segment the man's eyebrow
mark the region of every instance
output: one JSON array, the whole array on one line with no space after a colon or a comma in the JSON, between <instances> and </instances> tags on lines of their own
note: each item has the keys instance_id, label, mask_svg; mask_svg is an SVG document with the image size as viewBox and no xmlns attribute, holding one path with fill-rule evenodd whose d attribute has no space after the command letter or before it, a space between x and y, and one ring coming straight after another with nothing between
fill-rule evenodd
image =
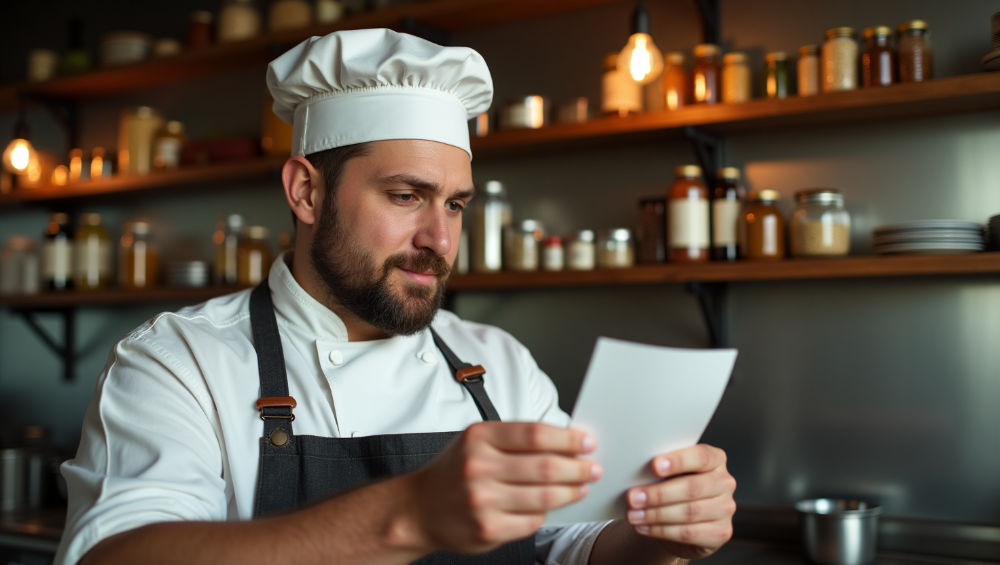
<instances>
[{"instance_id":1,"label":"man's eyebrow","mask_svg":"<svg viewBox=\"0 0 1000 565\"><path fill-rule=\"evenodd\" d=\"M392 185L395 184L406 184L418 190L440 195L443 191L440 185L426 180L413 175L405 174L398 174L380 178L379 180L380 184ZM475 187L456 191L450 196L453 198L471 198L475 192Z\"/></svg>"}]
</instances>

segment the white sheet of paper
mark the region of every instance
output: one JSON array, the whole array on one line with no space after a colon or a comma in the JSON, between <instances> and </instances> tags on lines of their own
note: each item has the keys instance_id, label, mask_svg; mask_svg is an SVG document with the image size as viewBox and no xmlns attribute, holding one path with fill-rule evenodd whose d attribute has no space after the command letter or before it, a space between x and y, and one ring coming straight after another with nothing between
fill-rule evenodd
<instances>
[{"instance_id":1,"label":"white sheet of paper","mask_svg":"<svg viewBox=\"0 0 1000 565\"><path fill-rule=\"evenodd\" d=\"M656 455L697 444L720 401L732 371L737 354L736 349L682 349L648 345L601 337L597 343L572 416L571 426L588 431L597 438L597 448L590 457L603 465L604 475L592 485L585 499L548 513L546 525L624 518L626 513L625 494L628 488L657 481L650 467L650 460Z\"/></svg>"}]
</instances>

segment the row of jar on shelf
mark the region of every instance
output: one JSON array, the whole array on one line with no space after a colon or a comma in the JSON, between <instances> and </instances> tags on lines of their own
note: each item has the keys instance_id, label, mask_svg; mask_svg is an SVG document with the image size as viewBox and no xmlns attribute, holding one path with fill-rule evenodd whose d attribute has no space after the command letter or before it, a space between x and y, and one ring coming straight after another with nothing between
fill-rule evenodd
<instances>
[{"instance_id":1,"label":"row of jar on shelf","mask_svg":"<svg viewBox=\"0 0 1000 565\"><path fill-rule=\"evenodd\" d=\"M25 235L13 235L8 238L0 255L0 293L11 295L33 294L42 291L91 291L116 287L122 289L143 289L166 285L173 287L201 287L211 285L251 285L260 282L267 273L274 255L269 230L263 226L245 225L242 216L235 213L220 219L212 236L213 256L211 261L185 259L169 261L163 269L163 254L154 233L154 223L145 219L131 220L124 225L117 247L117 266L111 237L98 213L82 213L75 229L66 213L53 213L50 217L41 239ZM278 238L278 251L290 248L290 235L282 233Z\"/></svg>"},{"instance_id":2,"label":"row of jar on shelf","mask_svg":"<svg viewBox=\"0 0 1000 565\"><path fill-rule=\"evenodd\" d=\"M637 264L750 260L775 260L787 257L835 257L848 255L850 248L850 217L840 190L829 188L803 190L795 193L795 207L788 221L779 206L781 196L776 190L764 189L748 193L742 183L739 168L727 167L719 170L709 186L705 183L701 168L695 165L677 166L675 181L666 195L641 199L639 205L639 219L635 230L620 227L596 231L587 229L577 231L567 238L545 232L542 222L532 218L513 223L511 210L502 182L487 181L483 197L474 201L456 267L457 272L489 273L501 271L582 270L631 267Z\"/></svg>"}]
</instances>

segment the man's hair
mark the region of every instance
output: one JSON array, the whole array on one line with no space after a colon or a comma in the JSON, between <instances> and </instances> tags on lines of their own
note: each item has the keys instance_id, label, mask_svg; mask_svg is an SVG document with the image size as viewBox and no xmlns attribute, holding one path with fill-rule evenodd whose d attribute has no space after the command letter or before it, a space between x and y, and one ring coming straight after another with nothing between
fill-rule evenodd
<instances>
[{"instance_id":1,"label":"man's hair","mask_svg":"<svg viewBox=\"0 0 1000 565\"><path fill-rule=\"evenodd\" d=\"M371 151L369 142L355 144L338 147L306 155L305 158L322 174L325 187L324 198L328 201L332 198L342 178L344 165L352 158L365 155ZM297 225L297 218L292 211L293 225Z\"/></svg>"}]
</instances>

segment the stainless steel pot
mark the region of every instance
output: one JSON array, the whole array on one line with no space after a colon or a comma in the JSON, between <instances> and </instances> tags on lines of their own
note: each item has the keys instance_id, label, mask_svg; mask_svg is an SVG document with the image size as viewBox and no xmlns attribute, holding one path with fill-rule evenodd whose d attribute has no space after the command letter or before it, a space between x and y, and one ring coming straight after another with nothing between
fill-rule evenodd
<instances>
[{"instance_id":1,"label":"stainless steel pot","mask_svg":"<svg viewBox=\"0 0 1000 565\"><path fill-rule=\"evenodd\" d=\"M812 562L827 565L862 565L872 562L875 556L878 520L882 507L862 500L820 498L799 501L796 506L799 516L804 548L807 556Z\"/></svg>"}]
</instances>

